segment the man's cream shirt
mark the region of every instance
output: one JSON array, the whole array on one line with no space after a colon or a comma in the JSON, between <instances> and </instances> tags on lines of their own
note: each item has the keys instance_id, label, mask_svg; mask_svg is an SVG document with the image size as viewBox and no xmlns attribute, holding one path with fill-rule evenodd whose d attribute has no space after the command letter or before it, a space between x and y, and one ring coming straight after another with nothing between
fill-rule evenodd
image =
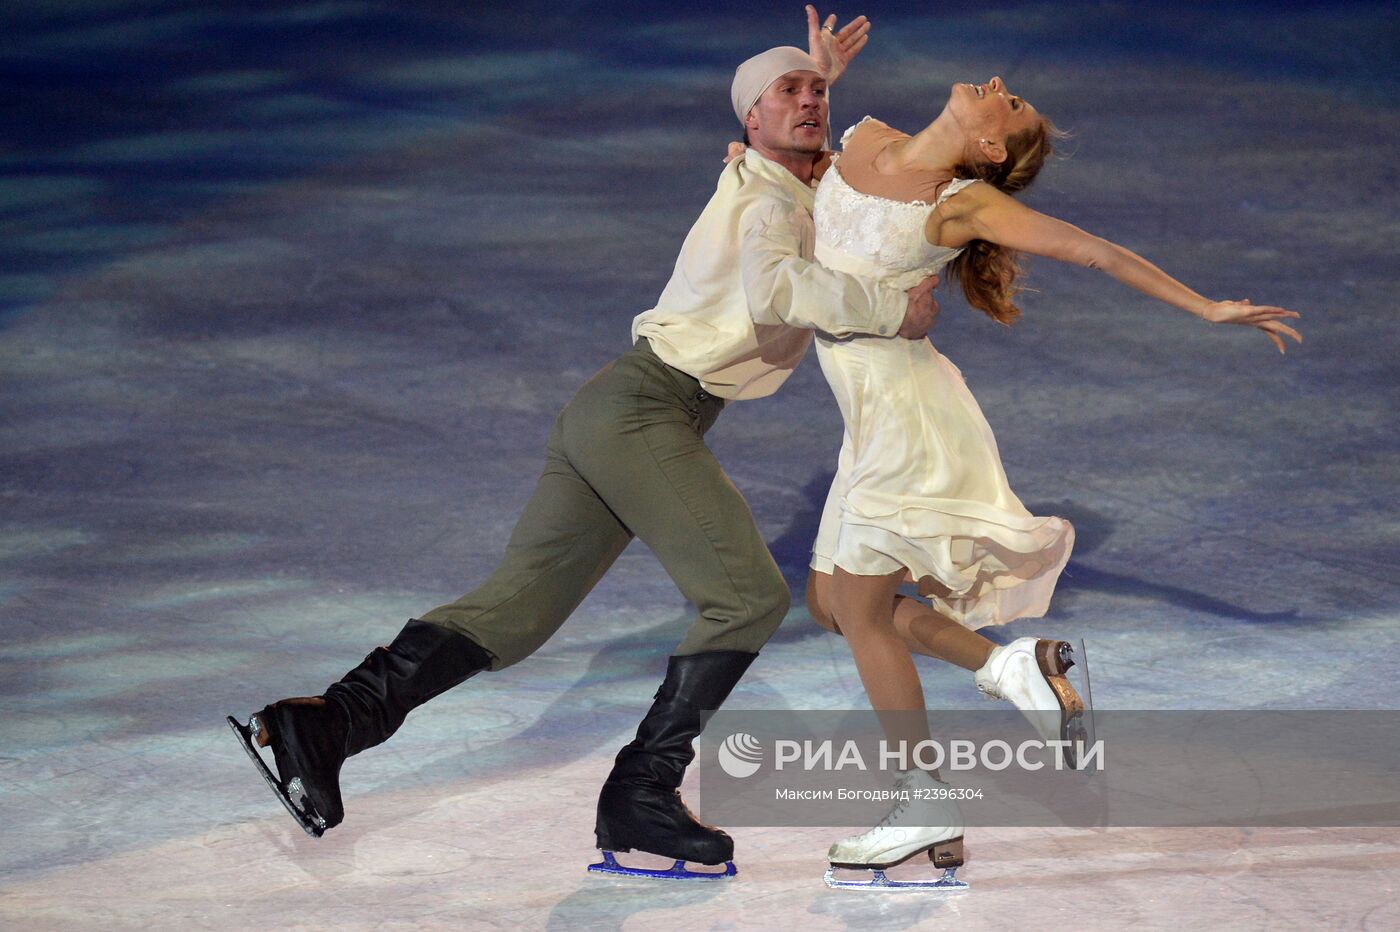
<instances>
[{"instance_id":1,"label":"man's cream shirt","mask_svg":"<svg viewBox=\"0 0 1400 932\"><path fill-rule=\"evenodd\" d=\"M721 174L717 190L685 239L671 278L654 308L634 318L632 338L647 337L657 355L668 364L698 379L707 392L726 399L752 399L772 394L792 372L810 345L814 329L839 337L856 333L895 336L908 307L906 293L824 268L814 262L815 229L812 217L815 191L779 165L749 149L743 158L732 161Z\"/></svg>"}]
</instances>

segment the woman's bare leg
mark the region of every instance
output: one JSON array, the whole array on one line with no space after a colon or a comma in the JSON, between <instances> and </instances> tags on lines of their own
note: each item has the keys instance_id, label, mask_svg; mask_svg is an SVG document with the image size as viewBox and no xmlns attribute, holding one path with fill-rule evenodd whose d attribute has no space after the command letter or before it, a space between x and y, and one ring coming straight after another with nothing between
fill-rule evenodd
<instances>
[{"instance_id":1,"label":"woman's bare leg","mask_svg":"<svg viewBox=\"0 0 1400 932\"><path fill-rule=\"evenodd\" d=\"M996 644L916 599L895 595L892 619L895 630L908 650L937 658L972 671L981 669ZM834 579L832 575L813 570L809 575L806 591L806 603L811 617L820 627L838 634L844 634L832 611Z\"/></svg>"},{"instance_id":2,"label":"woman's bare leg","mask_svg":"<svg viewBox=\"0 0 1400 932\"><path fill-rule=\"evenodd\" d=\"M917 795L942 783L937 771L922 768L916 746L930 739L923 692L910 650L894 626L895 593L904 575L903 571L885 576L857 576L837 567L830 576L814 573L809 579L809 609L819 625L844 633L869 698L876 711L889 749L903 748L905 760L897 787L909 792L871 830L837 841L828 852L829 863L835 868L880 868L926 851L935 866L952 869L964 864L964 822L956 802L949 798L935 799Z\"/></svg>"},{"instance_id":3,"label":"woman's bare leg","mask_svg":"<svg viewBox=\"0 0 1400 932\"><path fill-rule=\"evenodd\" d=\"M832 575L813 569L809 573L806 589L805 601L810 615L816 624L826 630L838 634L842 633L831 612L831 601Z\"/></svg>"},{"instance_id":4,"label":"woman's bare leg","mask_svg":"<svg viewBox=\"0 0 1400 932\"><path fill-rule=\"evenodd\" d=\"M873 708L878 712L887 738L896 747L901 741L910 751L916 743L929 740L922 686L909 649L893 626L894 593L902 578L902 572L885 576L863 576L850 574L838 567L832 576L828 603L831 618L847 639L861 679Z\"/></svg>"},{"instance_id":5,"label":"woman's bare leg","mask_svg":"<svg viewBox=\"0 0 1400 932\"><path fill-rule=\"evenodd\" d=\"M909 597L897 596L893 617L895 627L911 650L940 659L974 672L983 666L996 645L979 633L940 613L930 605Z\"/></svg>"}]
</instances>

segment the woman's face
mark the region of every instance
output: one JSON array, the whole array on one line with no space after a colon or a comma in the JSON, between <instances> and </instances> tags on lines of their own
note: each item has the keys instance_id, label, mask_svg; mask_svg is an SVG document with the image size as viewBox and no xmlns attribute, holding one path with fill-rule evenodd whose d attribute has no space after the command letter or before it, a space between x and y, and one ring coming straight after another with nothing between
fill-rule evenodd
<instances>
[{"instance_id":1,"label":"woman's face","mask_svg":"<svg viewBox=\"0 0 1400 932\"><path fill-rule=\"evenodd\" d=\"M967 133L970 141L974 143L984 138L1000 142L1010 136L1033 128L1041 118L1032 106L1009 91L1000 77L994 77L984 84L961 83L953 86L947 107Z\"/></svg>"}]
</instances>

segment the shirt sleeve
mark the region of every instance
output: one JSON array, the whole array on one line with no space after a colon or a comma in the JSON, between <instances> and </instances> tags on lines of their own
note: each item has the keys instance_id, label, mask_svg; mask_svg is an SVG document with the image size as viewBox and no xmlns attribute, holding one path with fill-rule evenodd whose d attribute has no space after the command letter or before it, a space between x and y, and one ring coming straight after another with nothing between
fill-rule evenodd
<instances>
[{"instance_id":1,"label":"shirt sleeve","mask_svg":"<svg viewBox=\"0 0 1400 932\"><path fill-rule=\"evenodd\" d=\"M906 313L908 300L904 292L824 267L801 257L800 238L790 207L766 198L748 206L741 219L740 273L751 316L756 324L782 324L805 329L817 329L838 337L854 334L895 335Z\"/></svg>"}]
</instances>

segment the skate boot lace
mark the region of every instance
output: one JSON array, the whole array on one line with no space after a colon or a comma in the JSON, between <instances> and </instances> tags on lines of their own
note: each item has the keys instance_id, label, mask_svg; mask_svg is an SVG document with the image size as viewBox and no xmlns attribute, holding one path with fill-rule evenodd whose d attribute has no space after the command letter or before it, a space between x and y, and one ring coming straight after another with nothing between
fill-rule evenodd
<instances>
[{"instance_id":1,"label":"skate boot lace","mask_svg":"<svg viewBox=\"0 0 1400 932\"><path fill-rule=\"evenodd\" d=\"M877 829L889 827L897 816L901 814L908 806L912 798L912 794L907 791L913 779L913 775L898 778L893 789L904 792L896 800L894 805L875 827Z\"/></svg>"}]
</instances>

